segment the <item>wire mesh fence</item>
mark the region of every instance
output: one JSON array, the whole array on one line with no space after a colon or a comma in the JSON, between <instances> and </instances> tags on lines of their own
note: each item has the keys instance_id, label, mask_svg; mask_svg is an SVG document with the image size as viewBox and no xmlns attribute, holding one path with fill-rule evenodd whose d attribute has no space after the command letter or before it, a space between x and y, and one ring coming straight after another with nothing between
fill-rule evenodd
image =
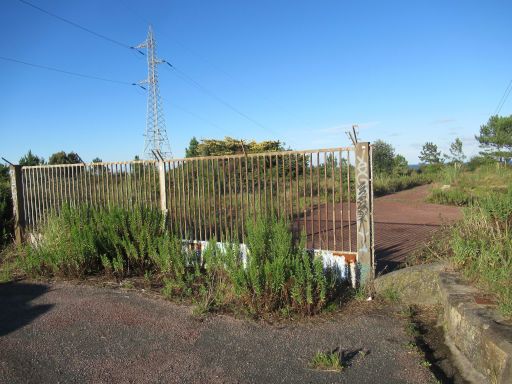
<instances>
[{"instance_id":1,"label":"wire mesh fence","mask_svg":"<svg viewBox=\"0 0 512 384\"><path fill-rule=\"evenodd\" d=\"M166 211L168 224L186 240L195 241L215 240L245 242L246 224L261 214L270 214L288 219L295 236L304 236L308 248L336 250L350 252L355 251L356 238L355 177L355 160L354 147L299 151L289 151L252 154L178 159L159 161L139 161L21 167L24 221L28 231L36 232L39 226L47 222L50 213L60 211L64 204L75 206L86 205L95 208L123 207L128 209L140 206Z\"/></svg>"}]
</instances>

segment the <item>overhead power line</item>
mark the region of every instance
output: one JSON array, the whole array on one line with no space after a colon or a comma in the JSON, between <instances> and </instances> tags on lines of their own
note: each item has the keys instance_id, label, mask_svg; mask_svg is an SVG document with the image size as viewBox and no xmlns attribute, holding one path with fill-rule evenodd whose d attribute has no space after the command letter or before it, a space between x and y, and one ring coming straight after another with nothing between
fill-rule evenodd
<instances>
[{"instance_id":1,"label":"overhead power line","mask_svg":"<svg viewBox=\"0 0 512 384\"><path fill-rule=\"evenodd\" d=\"M183 71L164 59L163 61L172 69L173 69L178 76L204 93L213 98L242 117L263 129L267 129L264 125L259 122L238 109L228 102L216 94L212 91L208 89L192 78Z\"/></svg>"},{"instance_id":2,"label":"overhead power line","mask_svg":"<svg viewBox=\"0 0 512 384\"><path fill-rule=\"evenodd\" d=\"M145 54L141 51L134 48L134 47L124 43L100 33L94 31L77 23L65 18L58 15L40 7L25 0L17 0L22 3L35 9L52 17L68 24L74 27L84 31L97 37L103 39L112 43L128 49L138 50L136 51L143 55Z\"/></svg>"},{"instance_id":3,"label":"overhead power line","mask_svg":"<svg viewBox=\"0 0 512 384\"><path fill-rule=\"evenodd\" d=\"M107 82L120 84L127 85L139 85L137 84L124 81L95 76L66 70L58 68L32 63L8 57L0 56L0 60L2 60L19 64L23 64L23 65L56 72L74 76L89 79Z\"/></svg>"},{"instance_id":4,"label":"overhead power line","mask_svg":"<svg viewBox=\"0 0 512 384\"><path fill-rule=\"evenodd\" d=\"M233 105L202 85L184 72L167 61L162 60L172 68L179 77L195 87L202 92L215 99L226 107L257 126L274 134L277 134L245 113L241 111ZM136 51L142 55L146 55L136 47L129 45L100 33L68 19L42 8L26 0L17 0L22 3L47 15L104 40L125 48ZM15 59L3 58L5 60L22 63L23 64L72 75L99 80L123 83L131 85L137 85L142 88L145 89L142 85L133 83L123 82L101 78L94 76L86 75L58 69L24 62Z\"/></svg>"},{"instance_id":5,"label":"overhead power line","mask_svg":"<svg viewBox=\"0 0 512 384\"><path fill-rule=\"evenodd\" d=\"M506 101L508 97L512 91L512 80L511 80L508 85L503 94L499 102L495 111L494 115L498 115L500 112Z\"/></svg>"}]
</instances>

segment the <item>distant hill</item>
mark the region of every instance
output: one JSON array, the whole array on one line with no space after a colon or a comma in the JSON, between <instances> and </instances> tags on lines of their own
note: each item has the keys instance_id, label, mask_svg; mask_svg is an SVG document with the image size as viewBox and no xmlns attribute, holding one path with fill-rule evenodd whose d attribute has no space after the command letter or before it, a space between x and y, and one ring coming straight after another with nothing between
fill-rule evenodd
<instances>
[{"instance_id":1,"label":"distant hill","mask_svg":"<svg viewBox=\"0 0 512 384\"><path fill-rule=\"evenodd\" d=\"M420 168L420 164L409 164L409 168L414 170L418 170Z\"/></svg>"}]
</instances>

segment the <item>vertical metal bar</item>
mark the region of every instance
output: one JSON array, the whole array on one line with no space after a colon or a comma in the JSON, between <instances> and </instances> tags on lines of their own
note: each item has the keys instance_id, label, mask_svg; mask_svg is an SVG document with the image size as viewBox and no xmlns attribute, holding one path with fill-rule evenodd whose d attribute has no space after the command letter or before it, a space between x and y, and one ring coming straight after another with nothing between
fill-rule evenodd
<instances>
[{"instance_id":1,"label":"vertical metal bar","mask_svg":"<svg viewBox=\"0 0 512 384\"><path fill-rule=\"evenodd\" d=\"M205 173L205 166L204 168L205 160L203 159L199 160L201 177L200 179L201 193L201 199L203 219L202 224L203 222L203 240L207 242L209 238L208 233L208 212L207 203L210 203L206 196L206 189L207 179Z\"/></svg>"},{"instance_id":2,"label":"vertical metal bar","mask_svg":"<svg viewBox=\"0 0 512 384\"><path fill-rule=\"evenodd\" d=\"M318 237L318 239L320 244L319 247L321 249L323 248L322 241L321 217L321 193L320 172L320 153L318 152L316 153L317 161L317 214Z\"/></svg>"},{"instance_id":3,"label":"vertical metal bar","mask_svg":"<svg viewBox=\"0 0 512 384\"><path fill-rule=\"evenodd\" d=\"M279 174L280 170L279 165L279 157L276 153L276 201L277 217L281 219L281 206L280 201L281 197L280 192L280 183Z\"/></svg>"},{"instance_id":4,"label":"vertical metal bar","mask_svg":"<svg viewBox=\"0 0 512 384\"><path fill-rule=\"evenodd\" d=\"M335 213L335 153L333 150L331 153L331 168L332 188L331 192L332 198L332 218L333 230L332 228L333 234L333 250L337 250L336 228Z\"/></svg>"},{"instance_id":5,"label":"vertical metal bar","mask_svg":"<svg viewBox=\"0 0 512 384\"><path fill-rule=\"evenodd\" d=\"M199 159L197 160L196 161L196 172L197 192L197 196L198 208L199 216L198 214L199 223L198 240L204 240L203 233L204 222L203 211L203 202L201 194L202 175L200 171L200 166L201 160Z\"/></svg>"},{"instance_id":6,"label":"vertical metal bar","mask_svg":"<svg viewBox=\"0 0 512 384\"><path fill-rule=\"evenodd\" d=\"M239 178L240 182L239 189L240 200L241 220L241 240L243 244L245 240L245 224L244 219L245 221L244 214L244 201L243 184L242 163L242 157L239 157Z\"/></svg>"},{"instance_id":7,"label":"vertical metal bar","mask_svg":"<svg viewBox=\"0 0 512 384\"><path fill-rule=\"evenodd\" d=\"M227 160L228 180L228 186L229 208L229 219L230 223L229 230L230 228L230 233L229 242L233 241L234 237L233 213L232 198L232 191L231 174L230 159L228 156Z\"/></svg>"},{"instance_id":8,"label":"vertical metal bar","mask_svg":"<svg viewBox=\"0 0 512 384\"><path fill-rule=\"evenodd\" d=\"M266 165L266 155L262 156L263 162L263 175L264 195L264 211L266 215L268 214L268 210L267 191L267 184Z\"/></svg>"},{"instance_id":9,"label":"vertical metal bar","mask_svg":"<svg viewBox=\"0 0 512 384\"><path fill-rule=\"evenodd\" d=\"M245 167L245 173L246 193L246 217L248 217L250 213L250 207L249 198L250 200L249 191L249 187L248 168L248 158L246 155L244 159Z\"/></svg>"},{"instance_id":10,"label":"vertical metal bar","mask_svg":"<svg viewBox=\"0 0 512 384\"><path fill-rule=\"evenodd\" d=\"M329 235L328 226L329 222L328 215L328 191L327 170L327 152L324 152L324 189L325 207L324 211L325 215L324 219L325 229L324 233L325 235L325 245L329 250Z\"/></svg>"},{"instance_id":11,"label":"vertical metal bar","mask_svg":"<svg viewBox=\"0 0 512 384\"><path fill-rule=\"evenodd\" d=\"M227 203L226 182L226 175L225 164L225 160L223 157L222 162L222 167L223 173L222 171L223 195L223 203L224 209L223 207L225 226L225 231L224 233L225 237L222 241L228 241L229 237L228 232L229 234L228 218L227 209Z\"/></svg>"},{"instance_id":12,"label":"vertical metal bar","mask_svg":"<svg viewBox=\"0 0 512 384\"><path fill-rule=\"evenodd\" d=\"M64 184L63 175L63 168L61 167L56 167L56 169L58 172L58 180L59 198L60 204L59 208L62 209L62 207L64 204L64 191L63 182Z\"/></svg>"},{"instance_id":13,"label":"vertical metal bar","mask_svg":"<svg viewBox=\"0 0 512 384\"><path fill-rule=\"evenodd\" d=\"M190 211L190 207L189 203L190 201L189 197L190 193L189 182L189 160L183 162L183 179L184 181L183 186L184 208L184 213L186 237L187 240L190 240L191 236L191 224L189 218L191 213Z\"/></svg>"},{"instance_id":14,"label":"vertical metal bar","mask_svg":"<svg viewBox=\"0 0 512 384\"><path fill-rule=\"evenodd\" d=\"M187 226L187 211L186 207L185 186L185 162L181 160L181 167L180 165L181 173L181 183L180 204L180 209L181 215L183 219L183 227L184 231L183 234L182 239L186 239L188 227Z\"/></svg>"},{"instance_id":15,"label":"vertical metal bar","mask_svg":"<svg viewBox=\"0 0 512 384\"><path fill-rule=\"evenodd\" d=\"M121 202L121 206L126 209L128 208L126 199L127 193L126 189L127 187L125 180L125 177L124 164L120 163L120 187L121 195L120 193Z\"/></svg>"},{"instance_id":16,"label":"vertical metal bar","mask_svg":"<svg viewBox=\"0 0 512 384\"><path fill-rule=\"evenodd\" d=\"M33 171L34 171L35 187L36 192L37 210L36 209L37 214L36 218L37 222L37 225L40 226L42 221L41 216L41 201L40 192L38 169L34 168Z\"/></svg>"},{"instance_id":17,"label":"vertical metal bar","mask_svg":"<svg viewBox=\"0 0 512 384\"><path fill-rule=\"evenodd\" d=\"M220 214L220 213L217 209L217 198L216 181L215 162L212 158L211 160L212 170L212 177L213 199L213 213L214 211L213 220L213 229L214 235L217 241L220 241L220 233L221 231L219 226L217 225Z\"/></svg>"},{"instance_id":18,"label":"vertical metal bar","mask_svg":"<svg viewBox=\"0 0 512 384\"><path fill-rule=\"evenodd\" d=\"M48 208L47 199L47 195L46 188L47 186L45 174L45 169L43 168L39 168L41 188L42 209L42 213L43 221L46 222L47 220L47 210L48 212L47 206Z\"/></svg>"},{"instance_id":19,"label":"vertical metal bar","mask_svg":"<svg viewBox=\"0 0 512 384\"><path fill-rule=\"evenodd\" d=\"M235 226L236 230L234 238L235 238L237 242L240 242L240 237L238 215L239 208L238 207L238 203L237 182L237 163L236 158L233 158L233 179L234 199L235 221Z\"/></svg>"},{"instance_id":20,"label":"vertical metal bar","mask_svg":"<svg viewBox=\"0 0 512 384\"><path fill-rule=\"evenodd\" d=\"M252 213L253 221L255 221L256 217L256 211L255 207L256 203L255 184L255 181L254 176L255 178L254 171L254 161L255 157L251 157L251 169L252 189Z\"/></svg>"},{"instance_id":21,"label":"vertical metal bar","mask_svg":"<svg viewBox=\"0 0 512 384\"><path fill-rule=\"evenodd\" d=\"M348 236L349 248L349 252L352 252L352 232L351 234L352 229L351 216L351 200L350 179L350 152L351 151L347 150L347 194L348 216Z\"/></svg>"},{"instance_id":22,"label":"vertical metal bar","mask_svg":"<svg viewBox=\"0 0 512 384\"><path fill-rule=\"evenodd\" d=\"M291 223L293 223L293 187L292 180L293 182L292 167L292 155L287 155L289 164L288 170L289 172L288 179L289 177L289 196L290 210L289 214Z\"/></svg>"},{"instance_id":23,"label":"vertical metal bar","mask_svg":"<svg viewBox=\"0 0 512 384\"><path fill-rule=\"evenodd\" d=\"M49 214L52 214L54 210L55 204L54 185L54 180L52 172L53 171L52 167L48 167L47 169L49 184L50 204L50 210Z\"/></svg>"},{"instance_id":24,"label":"vertical metal bar","mask_svg":"<svg viewBox=\"0 0 512 384\"><path fill-rule=\"evenodd\" d=\"M311 226L312 246L313 250L315 247L315 243L314 224L314 220L313 199L313 154L311 151L310 156L310 216Z\"/></svg>"},{"instance_id":25,"label":"vertical metal bar","mask_svg":"<svg viewBox=\"0 0 512 384\"><path fill-rule=\"evenodd\" d=\"M182 211L180 203L181 203L181 197L179 191L180 186L178 177L180 173L179 167L176 175L176 167L179 166L179 162L173 161L172 164L172 171L173 193L174 217L175 222L176 220L175 229L179 229L180 241L183 237L183 229L181 219L181 213ZM178 188L178 193L176 193L176 188ZM178 219L178 211L180 216Z\"/></svg>"},{"instance_id":26,"label":"vertical metal bar","mask_svg":"<svg viewBox=\"0 0 512 384\"><path fill-rule=\"evenodd\" d=\"M260 156L257 156L257 173L258 179L257 183L258 187L258 207L259 213L262 213L262 207L261 188L261 180L260 161Z\"/></svg>"},{"instance_id":27,"label":"vertical metal bar","mask_svg":"<svg viewBox=\"0 0 512 384\"><path fill-rule=\"evenodd\" d=\"M73 202L76 208L77 207L79 206L79 202L77 194L76 182L75 177L76 179L76 167L75 165L71 165L70 167L71 175L71 181L73 198Z\"/></svg>"},{"instance_id":28,"label":"vertical metal bar","mask_svg":"<svg viewBox=\"0 0 512 384\"><path fill-rule=\"evenodd\" d=\"M192 190L192 194L193 216L193 220L194 236L192 240L198 240L197 234L197 216L196 207L197 203L195 189L195 182L197 177L195 175L195 165L196 161L192 159L191 162L192 173L191 178Z\"/></svg>"},{"instance_id":29,"label":"vertical metal bar","mask_svg":"<svg viewBox=\"0 0 512 384\"><path fill-rule=\"evenodd\" d=\"M273 184L273 156L271 155L269 155L270 165L269 163L270 179L270 214L273 215L274 215L274 210L273 205L274 207Z\"/></svg>"},{"instance_id":30,"label":"vertical metal bar","mask_svg":"<svg viewBox=\"0 0 512 384\"><path fill-rule=\"evenodd\" d=\"M36 224L35 219L35 201L34 197L35 189L33 180L32 169L30 168L25 168L27 173L27 178L29 182L29 190L30 212L30 216L31 228L34 229Z\"/></svg>"},{"instance_id":31,"label":"vertical metal bar","mask_svg":"<svg viewBox=\"0 0 512 384\"><path fill-rule=\"evenodd\" d=\"M344 240L344 233L343 212L343 174L342 170L343 162L343 152L341 149L339 152L339 181L340 203L340 232L341 246L341 250L345 251Z\"/></svg>"},{"instance_id":32,"label":"vertical metal bar","mask_svg":"<svg viewBox=\"0 0 512 384\"><path fill-rule=\"evenodd\" d=\"M295 223L296 221L297 235L299 239L301 235L300 230L300 205L299 184L299 157L297 153L295 155L295 172L296 194L296 202L294 218L294 226L295 228Z\"/></svg>"},{"instance_id":33,"label":"vertical metal bar","mask_svg":"<svg viewBox=\"0 0 512 384\"><path fill-rule=\"evenodd\" d=\"M205 164L206 162L206 169L207 189L207 193L206 200L208 204L208 220L209 236L209 240L211 240L213 235L212 230L212 198L211 187L210 176L211 178L210 171L210 159L206 159Z\"/></svg>"},{"instance_id":34,"label":"vertical metal bar","mask_svg":"<svg viewBox=\"0 0 512 384\"><path fill-rule=\"evenodd\" d=\"M282 178L283 186L282 184L283 190L283 216L286 221L288 215L287 212L287 197L286 188L287 188L286 184L286 180L285 161L285 155L282 155Z\"/></svg>"},{"instance_id":35,"label":"vertical metal bar","mask_svg":"<svg viewBox=\"0 0 512 384\"><path fill-rule=\"evenodd\" d=\"M19 216L20 220L23 220L24 227L19 231L15 233L16 239L22 241L24 235L23 230L29 228L28 203L28 197L26 173L22 166L19 166L18 175L16 175L16 170L11 168L10 170L11 184L11 193L13 192L12 187L13 184L12 177L18 177L18 182L14 181L16 183L16 187L22 189L21 194L21 200L17 200L14 204L14 208L18 207L21 209L17 211L24 213ZM19 195L17 192L16 198L18 199Z\"/></svg>"},{"instance_id":36,"label":"vertical metal bar","mask_svg":"<svg viewBox=\"0 0 512 384\"><path fill-rule=\"evenodd\" d=\"M307 224L306 217L307 207L306 192L307 186L306 167L306 153L302 154L303 182L303 230L305 234L306 238L306 242L305 246L307 247Z\"/></svg>"}]
</instances>

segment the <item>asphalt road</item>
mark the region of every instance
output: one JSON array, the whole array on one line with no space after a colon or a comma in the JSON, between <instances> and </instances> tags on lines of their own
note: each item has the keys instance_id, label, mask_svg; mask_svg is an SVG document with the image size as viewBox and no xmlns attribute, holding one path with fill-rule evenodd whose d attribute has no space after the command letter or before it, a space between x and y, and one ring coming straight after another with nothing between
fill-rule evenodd
<instances>
[{"instance_id":1,"label":"asphalt road","mask_svg":"<svg viewBox=\"0 0 512 384\"><path fill-rule=\"evenodd\" d=\"M217 314L201 320L193 316L191 307L174 304L139 292L62 282L47 284L23 281L0 284L0 383L300 383L436 383L429 370L421 365L423 357L405 347L409 339L405 331L405 320L388 308L374 302L356 304L342 312L325 317L271 324ZM320 372L308 368L308 363L316 351L327 351L338 347L345 352L348 367L341 373Z\"/></svg>"}]
</instances>

